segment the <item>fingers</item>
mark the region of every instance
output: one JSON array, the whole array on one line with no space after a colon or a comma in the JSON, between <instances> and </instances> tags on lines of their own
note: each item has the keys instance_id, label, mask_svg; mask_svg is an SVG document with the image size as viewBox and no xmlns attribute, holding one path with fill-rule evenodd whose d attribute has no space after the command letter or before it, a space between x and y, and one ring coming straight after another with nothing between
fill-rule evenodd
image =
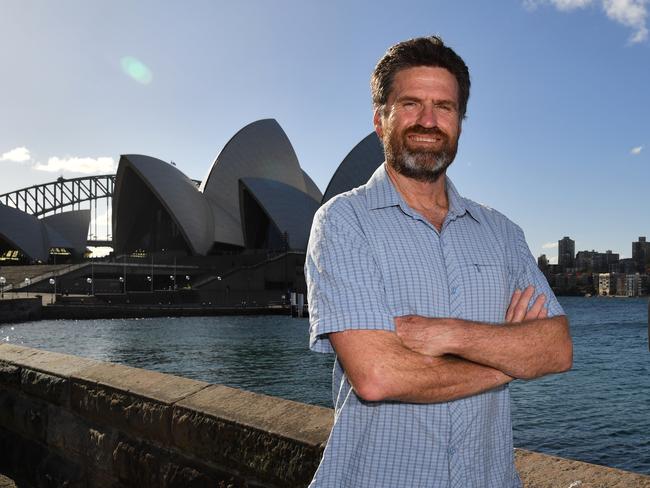
<instances>
[{"instance_id":1,"label":"fingers","mask_svg":"<svg viewBox=\"0 0 650 488\"><path fill-rule=\"evenodd\" d=\"M542 313L546 314L546 309L544 306L546 299L545 295L541 294L535 299L533 304L526 314L524 320L531 320L541 318L544 318L540 316Z\"/></svg>"},{"instance_id":2,"label":"fingers","mask_svg":"<svg viewBox=\"0 0 650 488\"><path fill-rule=\"evenodd\" d=\"M543 294L538 295L530 307L531 300L535 292L535 288L531 285L522 291L518 289L514 292L507 310L505 319L507 323L518 322L543 318L547 317L548 311L545 305L547 297Z\"/></svg>"},{"instance_id":3,"label":"fingers","mask_svg":"<svg viewBox=\"0 0 650 488\"><path fill-rule=\"evenodd\" d=\"M510 303L506 312L506 322L512 322L512 318L514 314L514 310L521 296L522 292L520 289L516 289L512 296Z\"/></svg>"},{"instance_id":4,"label":"fingers","mask_svg":"<svg viewBox=\"0 0 650 488\"><path fill-rule=\"evenodd\" d=\"M522 293L516 305L515 305L511 322L519 322L523 321L525 317L528 310L528 305L534 293L534 287L531 285L526 288Z\"/></svg>"}]
</instances>

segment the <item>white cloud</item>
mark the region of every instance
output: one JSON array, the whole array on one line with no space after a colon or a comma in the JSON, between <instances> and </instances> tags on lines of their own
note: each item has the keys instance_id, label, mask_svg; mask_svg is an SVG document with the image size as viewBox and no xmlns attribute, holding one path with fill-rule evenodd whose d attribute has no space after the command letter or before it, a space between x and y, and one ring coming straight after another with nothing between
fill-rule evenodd
<instances>
[{"instance_id":1,"label":"white cloud","mask_svg":"<svg viewBox=\"0 0 650 488\"><path fill-rule=\"evenodd\" d=\"M648 15L647 7L649 0L598 0L608 18L616 22L634 30L630 38L630 43L639 43L648 40L648 29L646 23ZM523 0L524 6L528 8L533 9L542 4L550 4L560 11L566 12L583 8L590 6L596 2L596 0Z\"/></svg>"},{"instance_id":2,"label":"white cloud","mask_svg":"<svg viewBox=\"0 0 650 488\"><path fill-rule=\"evenodd\" d=\"M558 242L556 241L554 242L549 242L542 245L542 248L545 249L550 249L557 248L558 246Z\"/></svg>"},{"instance_id":3,"label":"white cloud","mask_svg":"<svg viewBox=\"0 0 650 488\"><path fill-rule=\"evenodd\" d=\"M636 147L635 147L630 150L630 154L635 155L639 155L641 152L643 148L643 146L638 146Z\"/></svg>"},{"instance_id":4,"label":"white cloud","mask_svg":"<svg viewBox=\"0 0 650 488\"><path fill-rule=\"evenodd\" d=\"M635 30L635 33L630 37L630 42L637 43L647 40L648 36L648 29L646 25L647 11L646 7L648 0L603 0L603 7L608 17L613 20Z\"/></svg>"},{"instance_id":5,"label":"white cloud","mask_svg":"<svg viewBox=\"0 0 650 488\"><path fill-rule=\"evenodd\" d=\"M70 157L66 158L50 157L46 163L36 163L34 169L41 171L51 172L68 171L78 173L90 174L95 173L110 173L115 172L117 166L115 160L110 157L101 157L97 158L83 157Z\"/></svg>"},{"instance_id":6,"label":"white cloud","mask_svg":"<svg viewBox=\"0 0 650 488\"><path fill-rule=\"evenodd\" d=\"M0 161L22 162L29 161L31 158L30 151L25 147L18 147L4 153L0 157Z\"/></svg>"},{"instance_id":7,"label":"white cloud","mask_svg":"<svg viewBox=\"0 0 650 488\"><path fill-rule=\"evenodd\" d=\"M550 0L553 5L559 10L564 11L568 11L583 8L593 3L593 0Z\"/></svg>"},{"instance_id":8,"label":"white cloud","mask_svg":"<svg viewBox=\"0 0 650 488\"><path fill-rule=\"evenodd\" d=\"M542 4L551 4L561 11L568 11L586 7L592 4L594 0L523 0L524 6L528 8L533 9Z\"/></svg>"}]
</instances>

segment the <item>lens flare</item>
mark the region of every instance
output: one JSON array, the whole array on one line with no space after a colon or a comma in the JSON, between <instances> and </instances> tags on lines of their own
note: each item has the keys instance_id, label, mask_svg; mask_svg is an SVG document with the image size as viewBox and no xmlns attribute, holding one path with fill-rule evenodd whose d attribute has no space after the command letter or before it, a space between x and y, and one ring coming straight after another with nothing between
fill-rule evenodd
<instances>
[{"instance_id":1,"label":"lens flare","mask_svg":"<svg viewBox=\"0 0 650 488\"><path fill-rule=\"evenodd\" d=\"M121 59L121 66L124 73L139 83L146 85L151 83L153 76L151 70L143 63L134 57L126 56Z\"/></svg>"}]
</instances>

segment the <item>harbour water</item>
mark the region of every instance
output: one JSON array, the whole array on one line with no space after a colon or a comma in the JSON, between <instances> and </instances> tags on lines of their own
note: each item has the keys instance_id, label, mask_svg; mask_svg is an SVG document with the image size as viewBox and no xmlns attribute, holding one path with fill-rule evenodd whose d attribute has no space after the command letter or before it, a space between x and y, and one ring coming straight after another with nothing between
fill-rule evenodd
<instances>
[{"instance_id":1,"label":"harbour water","mask_svg":"<svg viewBox=\"0 0 650 488\"><path fill-rule=\"evenodd\" d=\"M571 372L532 381L516 381L511 384L515 446L523 448L620 468L650 475L650 357L647 334L647 299L564 297L560 300L571 321L574 344L574 366ZM306 320L281 317L194 317L190 318L172 318L82 321L44 321L0 326L0 339L6 342L130 365L231 386L308 403L331 407L331 372L333 356L308 352L308 324Z\"/></svg>"}]
</instances>

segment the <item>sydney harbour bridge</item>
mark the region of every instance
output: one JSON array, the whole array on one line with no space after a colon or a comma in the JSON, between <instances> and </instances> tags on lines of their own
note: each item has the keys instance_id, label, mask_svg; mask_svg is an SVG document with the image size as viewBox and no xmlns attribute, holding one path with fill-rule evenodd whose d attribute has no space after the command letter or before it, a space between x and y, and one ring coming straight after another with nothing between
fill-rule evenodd
<instances>
[{"instance_id":1,"label":"sydney harbour bridge","mask_svg":"<svg viewBox=\"0 0 650 488\"><path fill-rule=\"evenodd\" d=\"M41 217L72 210L91 209L91 218L88 239L88 246L112 246L112 236L111 211L115 180L115 174L106 174L74 178L66 178L60 177L55 181L37 185L17 190L0 195L0 203L20 210L37 217Z\"/></svg>"}]
</instances>

